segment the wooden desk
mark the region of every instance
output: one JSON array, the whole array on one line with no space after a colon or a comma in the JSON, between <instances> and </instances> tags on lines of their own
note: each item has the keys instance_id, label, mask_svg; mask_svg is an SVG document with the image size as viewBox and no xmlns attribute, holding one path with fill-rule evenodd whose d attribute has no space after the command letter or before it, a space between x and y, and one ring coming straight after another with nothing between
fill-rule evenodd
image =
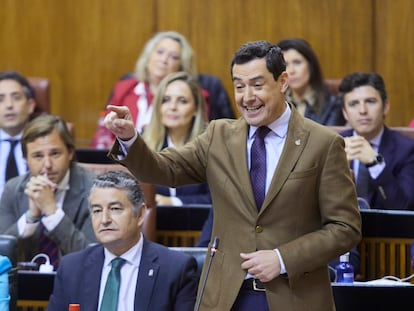
<instances>
[{"instance_id":1,"label":"wooden desk","mask_svg":"<svg viewBox=\"0 0 414 311\"><path fill-rule=\"evenodd\" d=\"M46 310L48 303L49 298L53 290L53 285L55 273L41 273L37 271L18 270L18 295L17 306L19 311L27 311L31 310L36 311L41 311Z\"/></svg>"},{"instance_id":2,"label":"wooden desk","mask_svg":"<svg viewBox=\"0 0 414 311\"><path fill-rule=\"evenodd\" d=\"M390 275L400 278L405 278L413 273L411 261L410 248L411 244L414 240L414 211L386 210L372 210L361 210L362 224L362 240L359 247L361 262L361 274L364 280L371 280L381 278L385 276Z\"/></svg>"}]
</instances>

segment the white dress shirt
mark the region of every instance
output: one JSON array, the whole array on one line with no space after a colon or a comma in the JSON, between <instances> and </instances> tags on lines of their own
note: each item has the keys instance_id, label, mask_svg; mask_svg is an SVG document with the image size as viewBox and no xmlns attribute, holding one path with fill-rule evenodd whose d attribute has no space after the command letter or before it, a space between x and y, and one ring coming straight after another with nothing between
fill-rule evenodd
<instances>
[{"instance_id":1,"label":"white dress shirt","mask_svg":"<svg viewBox=\"0 0 414 311\"><path fill-rule=\"evenodd\" d=\"M18 171L19 175L21 175L27 172L27 166L26 161L23 156L22 149L20 141L22 133L19 134L13 137L9 136L6 132L0 129L0 198L6 183L5 179L6 171L6 166L8 157L10 150L11 145L9 141L11 139L17 140L19 141L15 147L14 152L15 157Z\"/></svg>"},{"instance_id":2,"label":"white dress shirt","mask_svg":"<svg viewBox=\"0 0 414 311\"><path fill-rule=\"evenodd\" d=\"M152 103L148 103L147 97L147 93L145 85L145 83L141 82L139 82L134 89L135 94L138 96L137 104L138 110L137 118L135 121L136 126L135 126L139 133L142 133L145 126L150 122L152 114L153 108L153 107Z\"/></svg>"},{"instance_id":3,"label":"white dress shirt","mask_svg":"<svg viewBox=\"0 0 414 311\"><path fill-rule=\"evenodd\" d=\"M291 114L291 110L288 104L286 104L286 110L279 118L266 126L271 129L271 130L264 139L266 151L266 184L265 193L267 193L272 180L282 152L285 144L288 130L289 121ZM247 155L249 171L251 165L250 161L251 147L254 140L257 127L250 126L247 142ZM287 272L279 250L276 247L275 251L279 259L281 266L281 275ZM246 279L253 277L249 274L246 274Z\"/></svg>"},{"instance_id":4,"label":"white dress shirt","mask_svg":"<svg viewBox=\"0 0 414 311\"><path fill-rule=\"evenodd\" d=\"M139 267L142 255L143 243L143 235L140 233L140 238L137 244L120 256L127 261L122 266L120 271L121 275L121 280L119 292L118 305L117 310L130 311L134 311L135 301L135 295L137 284ZM116 256L110 252L105 247L104 251L105 257L101 275L101 281L100 285L98 310L100 310L102 300L108 276L111 269L111 262ZM147 272L151 274L151 271Z\"/></svg>"}]
</instances>

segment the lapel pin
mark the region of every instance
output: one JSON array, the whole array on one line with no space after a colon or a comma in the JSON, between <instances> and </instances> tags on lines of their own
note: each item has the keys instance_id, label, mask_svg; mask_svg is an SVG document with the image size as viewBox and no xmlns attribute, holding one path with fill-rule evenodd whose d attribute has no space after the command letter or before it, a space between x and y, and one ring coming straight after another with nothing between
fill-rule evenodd
<instances>
[{"instance_id":1,"label":"lapel pin","mask_svg":"<svg viewBox=\"0 0 414 311\"><path fill-rule=\"evenodd\" d=\"M151 268L148 272L148 276L151 277L153 276L154 272L153 268L152 270Z\"/></svg>"},{"instance_id":2,"label":"lapel pin","mask_svg":"<svg viewBox=\"0 0 414 311\"><path fill-rule=\"evenodd\" d=\"M296 139L298 140L295 140L295 145L299 146L301 144L301 140L300 139Z\"/></svg>"}]
</instances>

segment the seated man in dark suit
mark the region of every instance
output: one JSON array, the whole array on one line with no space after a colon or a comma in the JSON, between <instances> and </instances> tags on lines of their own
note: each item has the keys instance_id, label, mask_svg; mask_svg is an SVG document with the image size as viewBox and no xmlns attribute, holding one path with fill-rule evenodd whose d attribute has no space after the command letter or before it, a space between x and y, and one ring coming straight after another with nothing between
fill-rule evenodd
<instances>
[{"instance_id":1,"label":"seated man in dark suit","mask_svg":"<svg viewBox=\"0 0 414 311\"><path fill-rule=\"evenodd\" d=\"M51 115L42 115L29 122L23 132L21 139L23 156L25 157L30 172L26 174L10 179L6 184L0 203L0 234L8 234L17 237L19 241L19 261L30 261L37 253L46 253L50 258L51 263L56 267L60 256L84 248L89 244L96 241L90 220L87 199L94 175L74 162L75 144L65 122L59 117Z\"/></svg>"},{"instance_id":2,"label":"seated man in dark suit","mask_svg":"<svg viewBox=\"0 0 414 311\"><path fill-rule=\"evenodd\" d=\"M378 73L354 73L345 77L339 87L340 95L344 117L352 128L342 133L345 138L345 150L352 169L354 170L358 197L363 198L369 205L371 209L414 210L414 141L387 127L384 121L390 107L383 79Z\"/></svg>"},{"instance_id":3,"label":"seated man in dark suit","mask_svg":"<svg viewBox=\"0 0 414 311\"><path fill-rule=\"evenodd\" d=\"M20 139L24 128L33 114L35 107L34 92L26 78L19 73L14 71L4 71L0 73L0 197L4 189L6 182L13 177L27 173L27 167L21 149Z\"/></svg>"},{"instance_id":4,"label":"seated man in dark suit","mask_svg":"<svg viewBox=\"0 0 414 311\"><path fill-rule=\"evenodd\" d=\"M174 251L145 239L141 232L147 207L141 190L137 180L128 173L121 171L113 171L98 176L93 184L89 200L91 217L94 231L98 240L101 244L92 246L80 252L70 254L62 258L55 280L54 289L49 301L48 310L55 311L66 310L69 303L79 303L82 310L120 310L165 311L169 310L190 311L194 309L198 281L196 260L191 256L180 252ZM107 302L107 290L108 284L112 284L111 277L114 269L112 262L123 261L120 270L120 286L115 289L115 295Z\"/></svg>"}]
</instances>

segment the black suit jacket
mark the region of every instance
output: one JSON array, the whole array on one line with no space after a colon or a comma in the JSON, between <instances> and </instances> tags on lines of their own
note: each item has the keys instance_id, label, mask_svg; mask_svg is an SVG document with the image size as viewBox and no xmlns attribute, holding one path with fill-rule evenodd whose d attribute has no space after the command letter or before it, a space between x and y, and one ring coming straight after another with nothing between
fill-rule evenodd
<instances>
[{"instance_id":1,"label":"black suit jacket","mask_svg":"<svg viewBox=\"0 0 414 311\"><path fill-rule=\"evenodd\" d=\"M192 311L194 307L198 282L197 263L193 257L184 253L171 250L161 245L148 241L144 237L144 241L135 295L134 310L139 311ZM58 311L67 310L69 303L79 303L82 310L97 310L98 306L101 274L104 261L104 247L99 244L86 249L63 257L55 277L54 288L48 306L48 311ZM154 270L152 274L147 273L150 269Z\"/></svg>"}]
</instances>

